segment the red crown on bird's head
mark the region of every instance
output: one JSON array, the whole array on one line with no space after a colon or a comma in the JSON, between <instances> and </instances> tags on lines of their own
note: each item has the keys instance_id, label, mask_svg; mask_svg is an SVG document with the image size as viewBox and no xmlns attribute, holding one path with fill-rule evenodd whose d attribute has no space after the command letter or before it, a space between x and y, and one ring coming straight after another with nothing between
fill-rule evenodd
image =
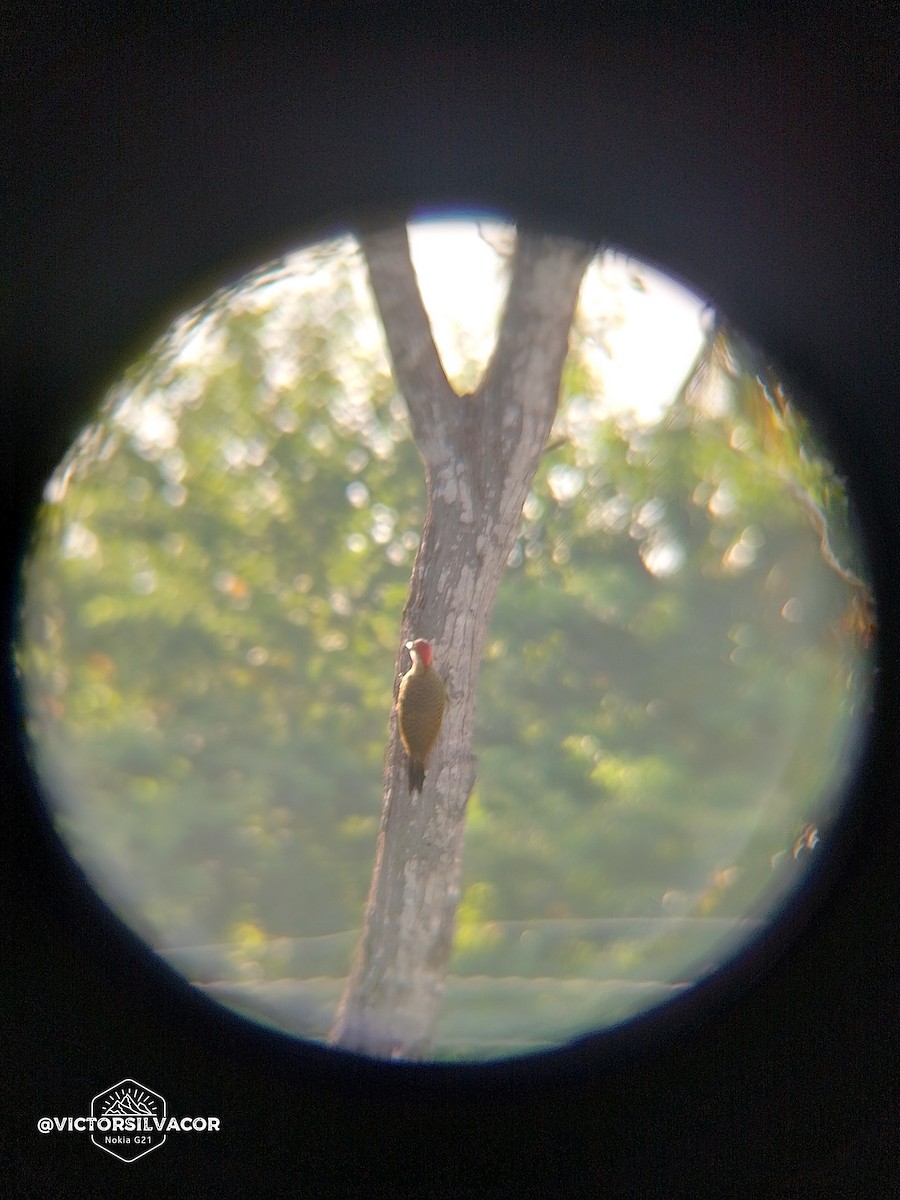
<instances>
[{"instance_id":1,"label":"red crown on bird's head","mask_svg":"<svg viewBox=\"0 0 900 1200\"><path fill-rule=\"evenodd\" d=\"M433 658L433 650L431 644L426 640L419 638L406 643L406 648L415 653L419 658L424 666L430 666Z\"/></svg>"}]
</instances>

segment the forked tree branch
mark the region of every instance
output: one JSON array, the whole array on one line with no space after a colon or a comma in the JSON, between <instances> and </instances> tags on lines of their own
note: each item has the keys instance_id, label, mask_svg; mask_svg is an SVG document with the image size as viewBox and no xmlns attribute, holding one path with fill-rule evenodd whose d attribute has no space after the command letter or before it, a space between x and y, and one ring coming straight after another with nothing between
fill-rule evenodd
<instances>
[{"instance_id":1,"label":"forked tree branch","mask_svg":"<svg viewBox=\"0 0 900 1200\"><path fill-rule=\"evenodd\" d=\"M435 663L447 687L448 703L421 794L410 793L394 712L385 764L382 814L371 887L358 947L330 1035L332 1043L378 1056L418 1058L429 1055L443 995L460 890L466 807L475 780L474 733L477 681L493 604L519 528L523 505L554 418L571 322L582 275L593 253L590 246L530 233L517 238L509 294L489 371L474 396L459 397L446 380L417 287L405 227L360 237L399 388L406 400L414 437L427 470L428 507L401 623L401 646L410 635L426 637L434 646ZM402 649L397 658L397 675L405 668Z\"/></svg>"}]
</instances>

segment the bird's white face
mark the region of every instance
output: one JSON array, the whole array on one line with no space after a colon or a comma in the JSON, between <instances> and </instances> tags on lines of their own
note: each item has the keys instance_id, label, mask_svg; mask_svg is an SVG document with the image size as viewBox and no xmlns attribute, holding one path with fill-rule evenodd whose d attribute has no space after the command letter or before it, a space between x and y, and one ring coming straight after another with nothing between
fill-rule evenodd
<instances>
[{"instance_id":1,"label":"bird's white face","mask_svg":"<svg viewBox=\"0 0 900 1200\"><path fill-rule=\"evenodd\" d=\"M421 660L422 664L427 667L431 664L433 653L431 645L423 639L417 639L406 644L414 663L417 659Z\"/></svg>"}]
</instances>

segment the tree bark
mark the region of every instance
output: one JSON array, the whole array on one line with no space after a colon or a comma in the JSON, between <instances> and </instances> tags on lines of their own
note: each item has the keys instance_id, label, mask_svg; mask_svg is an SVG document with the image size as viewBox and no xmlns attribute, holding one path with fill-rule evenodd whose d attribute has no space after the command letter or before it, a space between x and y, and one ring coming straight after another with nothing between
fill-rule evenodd
<instances>
[{"instance_id":1,"label":"tree bark","mask_svg":"<svg viewBox=\"0 0 900 1200\"><path fill-rule=\"evenodd\" d=\"M448 687L448 704L421 795L410 794L393 706L384 777L383 805L372 882L360 940L330 1036L331 1043L379 1057L427 1058L441 1007L459 897L466 807L477 774L473 748L476 685L491 612L519 528L522 508L554 419L570 329L581 281L595 248L569 239L519 232L495 350L476 393L458 397L445 376L415 279L405 226L360 237L399 390L403 393L426 475L427 511L402 620L394 693L409 662L405 641L422 636L434 645L434 663Z\"/></svg>"}]
</instances>

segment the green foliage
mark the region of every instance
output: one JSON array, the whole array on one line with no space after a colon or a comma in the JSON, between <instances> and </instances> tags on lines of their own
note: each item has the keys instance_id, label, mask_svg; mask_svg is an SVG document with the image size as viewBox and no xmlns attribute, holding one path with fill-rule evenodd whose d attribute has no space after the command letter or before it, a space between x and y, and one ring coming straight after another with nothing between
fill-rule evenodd
<instances>
[{"instance_id":1,"label":"green foliage","mask_svg":"<svg viewBox=\"0 0 900 1200\"><path fill-rule=\"evenodd\" d=\"M54 796L59 828L108 897L164 948L221 943L217 971L338 975L346 971L372 871L399 615L425 509L422 473L351 244L338 241L288 269L261 276L250 290L219 296L135 365L51 482L27 576L20 656L36 762ZM574 352L567 365L557 425L533 486L491 627L478 693L478 780L470 808L455 976L555 977L509 1030L510 999L496 990L475 1005L499 1005L497 1023L478 1029L458 1006L469 985L451 982L450 1021L466 1046L565 1034L600 1019L625 1016L719 937L666 929L673 916L739 916L771 883L772 859L828 795L866 679L857 631L844 620L853 588L830 567L798 488L824 511L845 512L847 498L786 399L773 400L746 363L706 358L703 386L686 387L657 426L607 414L586 360ZM598 918L650 920L641 935L599 936L589 923ZM316 939L322 955L302 966L289 939ZM607 997L595 985L606 978L644 981Z\"/></svg>"}]
</instances>

